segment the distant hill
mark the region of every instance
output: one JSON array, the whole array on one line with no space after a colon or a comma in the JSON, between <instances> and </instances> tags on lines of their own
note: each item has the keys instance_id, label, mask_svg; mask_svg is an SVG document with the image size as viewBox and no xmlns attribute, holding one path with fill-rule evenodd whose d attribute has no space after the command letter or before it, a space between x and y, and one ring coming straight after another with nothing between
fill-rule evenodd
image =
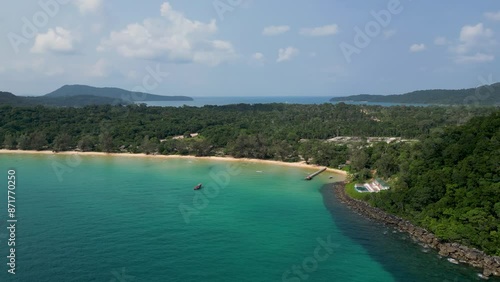
<instances>
[{"instance_id":1,"label":"distant hill","mask_svg":"<svg viewBox=\"0 0 500 282\"><path fill-rule=\"evenodd\" d=\"M116 100L112 98L106 97L100 97L87 95L83 95L70 97L47 97L43 96L39 97L27 97L17 96L9 92L0 92L0 105L23 106L28 106L41 105L45 106L66 107L81 107L91 105L121 104L123 105L130 104L130 103L121 100L118 104Z\"/></svg>"},{"instance_id":2,"label":"distant hill","mask_svg":"<svg viewBox=\"0 0 500 282\"><path fill-rule=\"evenodd\" d=\"M423 90L397 95L370 95L366 94L341 97L335 97L329 100L333 102L351 101L362 102L360 101L373 102L402 103L427 104L457 105L464 104L498 105L500 105L500 83L482 86L477 88L464 89L458 90Z\"/></svg>"},{"instance_id":3,"label":"distant hill","mask_svg":"<svg viewBox=\"0 0 500 282\"><path fill-rule=\"evenodd\" d=\"M165 96L157 95L146 93L138 92L134 92L118 88L110 88L112 87L100 88L83 85L66 85L52 92L45 95L44 97L49 97L53 98L58 97L71 97L85 95L90 96L104 97L111 98L117 100L123 100L129 102L163 101L190 101L194 100L190 97L184 96Z\"/></svg>"}]
</instances>

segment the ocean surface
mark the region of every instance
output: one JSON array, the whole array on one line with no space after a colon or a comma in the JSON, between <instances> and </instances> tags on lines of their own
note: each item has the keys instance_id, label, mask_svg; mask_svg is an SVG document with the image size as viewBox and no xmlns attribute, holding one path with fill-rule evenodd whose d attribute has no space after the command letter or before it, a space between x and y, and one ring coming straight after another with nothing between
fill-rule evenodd
<instances>
[{"instance_id":1,"label":"ocean surface","mask_svg":"<svg viewBox=\"0 0 500 282\"><path fill-rule=\"evenodd\" d=\"M425 251L405 235L359 216L341 204L328 191L328 184L341 179L337 175L325 173L311 181L303 181L304 177L314 170L268 164L192 159L175 159L48 155L21 155L1 154L0 159L1 188L0 221L0 281L104 281L108 282L149 281L223 281L234 282L257 281L426 281L477 281L477 270L461 265L453 265L433 251ZM7 172L10 168L16 170L16 275L7 273L7 213ZM197 183L205 184L202 190L192 191Z\"/></svg>"},{"instance_id":2,"label":"ocean surface","mask_svg":"<svg viewBox=\"0 0 500 282\"><path fill-rule=\"evenodd\" d=\"M264 104L271 103L304 104L309 104L338 103L328 101L333 97L325 96L257 96L255 97L193 97L194 101L158 101L144 102L149 106L163 106L180 107L185 105L189 106L202 107L206 105L223 105L244 103L245 104L256 104L260 103ZM370 105L393 106L401 105L412 106L429 106L425 104L409 104L387 103L382 102L378 103L374 102L343 102L347 104L360 105ZM145 103L139 101L136 103Z\"/></svg>"}]
</instances>

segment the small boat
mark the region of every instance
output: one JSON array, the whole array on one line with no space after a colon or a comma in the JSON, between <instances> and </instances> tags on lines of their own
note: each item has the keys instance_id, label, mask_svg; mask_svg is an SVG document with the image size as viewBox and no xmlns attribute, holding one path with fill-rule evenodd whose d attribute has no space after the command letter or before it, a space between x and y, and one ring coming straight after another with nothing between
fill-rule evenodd
<instances>
[{"instance_id":1,"label":"small boat","mask_svg":"<svg viewBox=\"0 0 500 282\"><path fill-rule=\"evenodd\" d=\"M194 187L194 190L198 190L202 188L202 184L200 183Z\"/></svg>"},{"instance_id":2,"label":"small boat","mask_svg":"<svg viewBox=\"0 0 500 282\"><path fill-rule=\"evenodd\" d=\"M451 263L455 264L459 264L459 263L456 259L452 258L447 258L447 260Z\"/></svg>"}]
</instances>

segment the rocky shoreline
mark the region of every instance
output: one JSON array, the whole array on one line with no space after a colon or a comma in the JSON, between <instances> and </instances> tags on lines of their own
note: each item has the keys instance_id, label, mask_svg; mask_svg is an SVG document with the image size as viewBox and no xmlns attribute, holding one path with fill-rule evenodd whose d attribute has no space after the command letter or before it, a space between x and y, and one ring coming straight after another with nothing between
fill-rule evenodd
<instances>
[{"instance_id":1,"label":"rocky shoreline","mask_svg":"<svg viewBox=\"0 0 500 282\"><path fill-rule=\"evenodd\" d=\"M352 209L364 216L380 221L390 226L396 227L400 231L408 233L413 239L419 242L425 247L437 250L442 257L449 257L451 262L459 262L468 264L472 266L483 270L482 274L484 278L491 276L500 276L500 257L496 256L490 256L477 249L461 245L457 243L453 243L443 242L432 233L424 229L414 225L410 222L401 218L387 213L377 208L371 206L366 202L354 199L348 196L345 191L345 182L338 182L333 184L333 192L339 200L347 205Z\"/></svg>"}]
</instances>

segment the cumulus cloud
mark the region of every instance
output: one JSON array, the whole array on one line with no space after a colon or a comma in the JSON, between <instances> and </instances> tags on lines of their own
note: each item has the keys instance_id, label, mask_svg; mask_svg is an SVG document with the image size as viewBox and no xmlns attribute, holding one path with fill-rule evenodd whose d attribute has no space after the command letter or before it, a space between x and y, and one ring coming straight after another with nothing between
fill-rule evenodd
<instances>
[{"instance_id":1,"label":"cumulus cloud","mask_svg":"<svg viewBox=\"0 0 500 282\"><path fill-rule=\"evenodd\" d=\"M99 11L102 5L102 0L77 0L73 2L78 8L82 14L93 13Z\"/></svg>"},{"instance_id":2,"label":"cumulus cloud","mask_svg":"<svg viewBox=\"0 0 500 282\"><path fill-rule=\"evenodd\" d=\"M479 63L488 62L494 60L494 56L489 54L496 44L494 37L494 32L490 29L485 27L482 22L475 25L466 25L461 28L460 35L457 43L449 47L449 49L454 55L455 62L460 63Z\"/></svg>"},{"instance_id":3,"label":"cumulus cloud","mask_svg":"<svg viewBox=\"0 0 500 282\"><path fill-rule=\"evenodd\" d=\"M248 62L249 65L254 66L262 66L264 65L266 60L264 54L259 52L253 54Z\"/></svg>"},{"instance_id":4,"label":"cumulus cloud","mask_svg":"<svg viewBox=\"0 0 500 282\"><path fill-rule=\"evenodd\" d=\"M331 25L327 25L319 27L309 28L303 28L300 30L300 34L306 36L320 37L321 36L328 36L337 34L339 31L338 25L337 24L333 24Z\"/></svg>"},{"instance_id":5,"label":"cumulus cloud","mask_svg":"<svg viewBox=\"0 0 500 282\"><path fill-rule=\"evenodd\" d=\"M460 34L460 41L464 43L464 44L473 45L480 43L483 40L487 40L493 37L493 32L491 29L487 28L484 27L483 23L480 23L474 26L467 25L462 28Z\"/></svg>"},{"instance_id":6,"label":"cumulus cloud","mask_svg":"<svg viewBox=\"0 0 500 282\"><path fill-rule=\"evenodd\" d=\"M110 50L115 51L121 56L129 58L162 60L166 60L172 62L190 62L205 64L214 66L231 59L236 56L235 50L230 42L213 38L217 31L216 21L214 19L207 23L187 19L181 12L175 11L167 1L161 5L161 18L149 18L140 23L129 24L124 30L110 32L109 38L103 40L97 50L102 51Z\"/></svg>"},{"instance_id":7,"label":"cumulus cloud","mask_svg":"<svg viewBox=\"0 0 500 282\"><path fill-rule=\"evenodd\" d=\"M265 27L263 31L262 32L263 35L268 36L272 36L282 34L287 32L291 29L289 28L291 27L284 25L280 26L271 26Z\"/></svg>"},{"instance_id":8,"label":"cumulus cloud","mask_svg":"<svg viewBox=\"0 0 500 282\"><path fill-rule=\"evenodd\" d=\"M253 55L252 57L256 60L259 60L260 61L264 59L264 55L262 53L259 52L254 54Z\"/></svg>"},{"instance_id":9,"label":"cumulus cloud","mask_svg":"<svg viewBox=\"0 0 500 282\"><path fill-rule=\"evenodd\" d=\"M37 53L41 54L50 52L55 53L71 53L75 51L75 42L79 40L78 36L75 36L72 32L61 27L57 27L54 29L50 29L45 33L41 33L36 36L35 42L33 47L29 50L33 53Z\"/></svg>"},{"instance_id":10,"label":"cumulus cloud","mask_svg":"<svg viewBox=\"0 0 500 282\"><path fill-rule=\"evenodd\" d=\"M410 46L409 50L414 53L418 52L422 52L422 51L426 50L426 48L425 44L421 43L423 44L414 44Z\"/></svg>"},{"instance_id":11,"label":"cumulus cloud","mask_svg":"<svg viewBox=\"0 0 500 282\"><path fill-rule=\"evenodd\" d=\"M297 48L291 47L286 47L288 48L283 48L279 49L278 53L278 57L277 62L282 62L290 60L299 54L299 50Z\"/></svg>"},{"instance_id":12,"label":"cumulus cloud","mask_svg":"<svg viewBox=\"0 0 500 282\"><path fill-rule=\"evenodd\" d=\"M487 19L493 21L500 21L500 11L496 12L487 12L484 14Z\"/></svg>"}]
</instances>

